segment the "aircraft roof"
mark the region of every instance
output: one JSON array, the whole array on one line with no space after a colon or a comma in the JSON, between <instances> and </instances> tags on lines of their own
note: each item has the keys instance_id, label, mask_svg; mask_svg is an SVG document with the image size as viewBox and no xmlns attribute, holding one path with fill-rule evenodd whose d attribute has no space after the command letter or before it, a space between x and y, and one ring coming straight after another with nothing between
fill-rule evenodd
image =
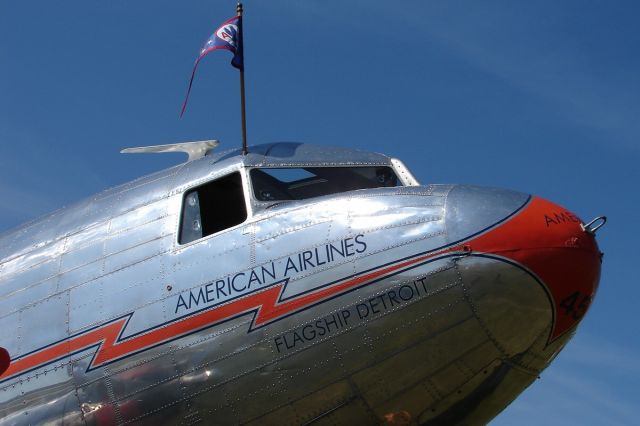
<instances>
[{"instance_id":1,"label":"aircraft roof","mask_svg":"<svg viewBox=\"0 0 640 426\"><path fill-rule=\"evenodd\" d=\"M131 212L140 206L154 203L178 192L189 182L206 179L228 167L232 167L240 163L247 167L262 166L268 167L304 165L316 166L345 165L390 165L390 158L381 154L339 147L287 142L280 142L249 147L249 154L242 157L240 147L218 152L214 151L202 158L165 169L106 190L3 233L0 236L0 264L5 260L29 252L38 247L48 246L80 231L88 226L95 227L107 222L117 216Z\"/></svg>"},{"instance_id":2,"label":"aircraft roof","mask_svg":"<svg viewBox=\"0 0 640 426\"><path fill-rule=\"evenodd\" d=\"M240 156L241 152L240 148L216 153L215 151L204 157L212 159L216 162L236 156L247 166L276 166L299 165L305 164L314 165L351 164L355 165L376 164L389 164L390 160L387 156L376 153L332 146L318 145L289 142L277 142L249 147L248 154L244 157Z\"/></svg>"}]
</instances>

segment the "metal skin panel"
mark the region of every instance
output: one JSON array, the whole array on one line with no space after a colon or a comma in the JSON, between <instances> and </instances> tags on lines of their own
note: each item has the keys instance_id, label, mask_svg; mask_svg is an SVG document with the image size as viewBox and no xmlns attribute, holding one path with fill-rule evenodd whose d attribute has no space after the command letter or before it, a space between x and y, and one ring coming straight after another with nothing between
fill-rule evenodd
<instances>
[{"instance_id":1,"label":"metal skin panel","mask_svg":"<svg viewBox=\"0 0 640 426\"><path fill-rule=\"evenodd\" d=\"M20 321L20 311L15 311L11 313L0 316L0 341L2 342L1 347L5 348L7 351L12 350L15 354L19 345L21 331L19 327ZM9 352L10 356L13 352ZM2 384L0 384L0 388L2 388Z\"/></svg>"},{"instance_id":2,"label":"metal skin panel","mask_svg":"<svg viewBox=\"0 0 640 426\"><path fill-rule=\"evenodd\" d=\"M59 269L59 256L62 250L42 250L36 254L32 253L23 257L19 257L5 263L3 269L3 273L0 279L0 286L4 295L8 295L25 290L27 288L39 285L42 282L55 276Z\"/></svg>"},{"instance_id":3,"label":"metal skin panel","mask_svg":"<svg viewBox=\"0 0 640 426\"><path fill-rule=\"evenodd\" d=\"M15 424L48 425L58 424L77 425L82 424L82 416L78 408L78 402L75 385L67 369L61 369L50 372L45 376L41 376L36 380L21 382L12 388L12 392L0 392L0 416L2 424ZM11 399L5 400L6 395L12 395Z\"/></svg>"},{"instance_id":4,"label":"metal skin panel","mask_svg":"<svg viewBox=\"0 0 640 426\"><path fill-rule=\"evenodd\" d=\"M572 220L550 224L545 215L561 208L548 202L510 191L458 185L433 185L370 189L277 204L255 202L247 176L254 166L393 165L389 158L378 154L282 142L253 148L246 158L235 150L213 154L107 191L0 238L0 306L7 307L0 318L0 346L8 349L13 361L0 377L0 424L165 424L211 422L218 424L428 424L481 423L490 420L537 377L569 339L585 310L576 303L566 313L558 307L576 292L583 304L596 288L599 261L596 242ZM245 222L184 245L177 244L183 194L191 188L238 170L242 173L249 218ZM573 281L556 270L586 270ZM554 269L547 268L549 256L569 262Z\"/></svg>"},{"instance_id":5,"label":"metal skin panel","mask_svg":"<svg viewBox=\"0 0 640 426\"><path fill-rule=\"evenodd\" d=\"M31 286L20 289L8 295L0 300L0 318L4 318L4 317L41 302L45 300L56 293L57 283L57 277L52 277Z\"/></svg>"}]
</instances>

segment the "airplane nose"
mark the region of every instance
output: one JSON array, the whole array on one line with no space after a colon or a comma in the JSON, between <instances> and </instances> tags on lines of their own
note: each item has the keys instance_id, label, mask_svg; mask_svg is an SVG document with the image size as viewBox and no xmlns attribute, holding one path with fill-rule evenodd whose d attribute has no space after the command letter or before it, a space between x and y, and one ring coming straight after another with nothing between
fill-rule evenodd
<instances>
[{"instance_id":1,"label":"airplane nose","mask_svg":"<svg viewBox=\"0 0 640 426\"><path fill-rule=\"evenodd\" d=\"M455 186L449 194L446 203L446 225L449 242L471 256L488 258L512 264L528 272L544 289L551 305L552 323L547 345L571 329L582 319L595 295L599 283L601 258L593 230L586 226L577 215L558 205L542 198L505 190L467 186Z\"/></svg>"}]
</instances>

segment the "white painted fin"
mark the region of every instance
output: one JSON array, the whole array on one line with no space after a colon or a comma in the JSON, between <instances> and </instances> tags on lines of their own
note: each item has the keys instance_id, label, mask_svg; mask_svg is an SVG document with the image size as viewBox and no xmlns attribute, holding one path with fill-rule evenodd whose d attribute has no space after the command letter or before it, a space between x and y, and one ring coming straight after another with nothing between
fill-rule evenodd
<instances>
[{"instance_id":1,"label":"white painted fin","mask_svg":"<svg viewBox=\"0 0 640 426\"><path fill-rule=\"evenodd\" d=\"M203 157L219 145L219 141L215 140L206 140L204 141L199 141L169 144L152 146L127 148L120 151L122 153L156 153L179 152L185 152L188 156L187 162L192 161Z\"/></svg>"}]
</instances>

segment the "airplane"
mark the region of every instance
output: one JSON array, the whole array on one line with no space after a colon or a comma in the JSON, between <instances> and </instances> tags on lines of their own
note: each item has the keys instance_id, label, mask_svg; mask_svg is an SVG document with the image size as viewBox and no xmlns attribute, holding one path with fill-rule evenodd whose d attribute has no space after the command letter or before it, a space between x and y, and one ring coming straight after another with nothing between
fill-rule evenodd
<instances>
[{"instance_id":1,"label":"airplane","mask_svg":"<svg viewBox=\"0 0 640 426\"><path fill-rule=\"evenodd\" d=\"M217 140L126 149L127 153L184 152L188 161L103 192L0 235L0 424L247 424L272 425L295 424L483 424L495 417L539 376L571 338L590 305L598 287L602 257L594 235L606 222L604 215L586 223L569 210L540 197L509 190L466 185L420 184L402 161L378 153L300 143L275 143L253 146L245 156L240 149L217 150Z\"/></svg>"}]
</instances>

